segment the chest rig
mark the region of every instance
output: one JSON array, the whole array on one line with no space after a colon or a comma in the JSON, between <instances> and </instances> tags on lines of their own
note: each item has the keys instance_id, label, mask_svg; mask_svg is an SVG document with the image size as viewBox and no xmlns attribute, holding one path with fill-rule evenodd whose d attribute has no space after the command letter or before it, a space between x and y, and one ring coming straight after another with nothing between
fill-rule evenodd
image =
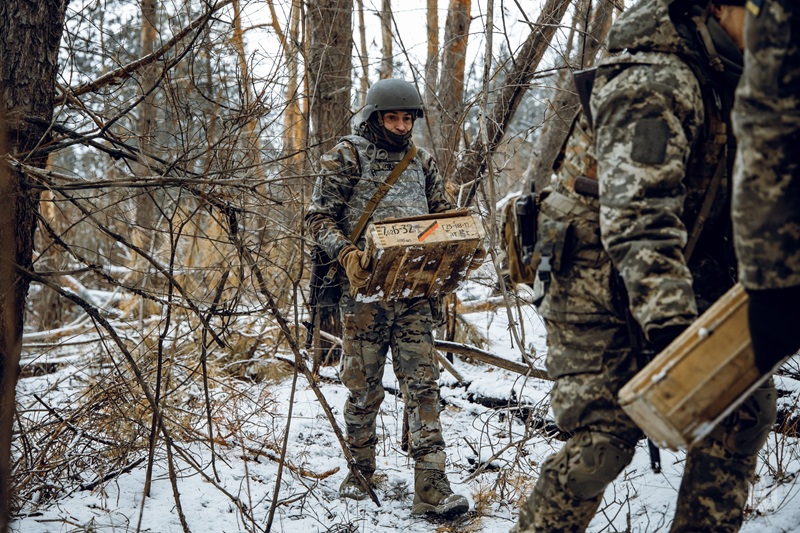
<instances>
[{"instance_id":1,"label":"chest rig","mask_svg":"<svg viewBox=\"0 0 800 533\"><path fill-rule=\"evenodd\" d=\"M380 149L361 136L351 135L341 139L352 145L357 155L360 172L357 180L353 183L347 206L343 215L343 229L346 234L350 234L378 188L402 159L406 152L390 152ZM419 156L413 158L375 208L371 220L378 221L390 218L397 218L428 214L429 210L427 201L425 172Z\"/></svg>"}]
</instances>

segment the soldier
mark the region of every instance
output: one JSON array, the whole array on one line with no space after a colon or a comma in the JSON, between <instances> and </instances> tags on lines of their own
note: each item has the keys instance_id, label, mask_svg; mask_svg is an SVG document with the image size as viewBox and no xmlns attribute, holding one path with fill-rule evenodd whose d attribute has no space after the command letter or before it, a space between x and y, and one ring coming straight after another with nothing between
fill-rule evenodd
<instances>
[{"instance_id":1,"label":"soldier","mask_svg":"<svg viewBox=\"0 0 800 533\"><path fill-rule=\"evenodd\" d=\"M749 325L756 361L763 372L771 371L778 362L797 351L800 346L800 259L800 145L800 4L795 0L750 1L745 37L745 64L743 78L737 92L734 113L735 132L739 141L734 182L733 211L735 241L742 282L749 295Z\"/></svg>"},{"instance_id":2,"label":"soldier","mask_svg":"<svg viewBox=\"0 0 800 533\"><path fill-rule=\"evenodd\" d=\"M735 264L729 238L728 188L733 149L727 126L734 90L741 71L744 0L642 0L620 15L608 35L608 49L620 54L603 61L596 71L588 112L579 115L568 138L549 195L542 194L538 224L539 275L548 289L539 308L548 332L547 370L555 382L550 401L558 426L571 436L561 449L544 461L533 491L523 508L515 530L526 532L584 531L594 515L608 486L630 462L643 431L621 410L617 399L620 388L646 363L647 355L656 354L735 282ZM776 416L776 395L771 380L688 452L671 531L737 531L741 525L744 505L759 453Z\"/></svg>"},{"instance_id":3,"label":"soldier","mask_svg":"<svg viewBox=\"0 0 800 533\"><path fill-rule=\"evenodd\" d=\"M343 295L339 304L343 327L343 354L341 379L350 392L344 408L347 444L361 472L371 484L376 465L376 417L384 396L382 381L387 352L391 346L394 371L399 380L409 419L410 453L415 461L415 490L412 512L452 516L466 512L469 507L467 498L453 493L445 473L445 444L439 419L440 403L437 365L434 359L432 302L425 298L391 301L379 301L354 297L349 289L365 286L371 271L363 262L364 238L351 242L348 238L375 191L411 147L414 121L423 116L423 106L414 85L400 79L383 79L369 89L357 134L346 137L321 158L323 173L317 179L306 219L311 235L328 256L339 259ZM443 183L433 159L425 150L420 149L371 215L374 220L436 213L454 208L445 196ZM340 496L359 500L366 498L367 492L350 472L340 486Z\"/></svg>"}]
</instances>

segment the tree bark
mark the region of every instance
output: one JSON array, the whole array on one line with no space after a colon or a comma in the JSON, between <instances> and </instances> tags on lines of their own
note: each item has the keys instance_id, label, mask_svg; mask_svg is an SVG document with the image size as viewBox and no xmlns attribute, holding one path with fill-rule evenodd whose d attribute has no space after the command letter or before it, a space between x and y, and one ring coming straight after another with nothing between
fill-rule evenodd
<instances>
[{"instance_id":1,"label":"tree bark","mask_svg":"<svg viewBox=\"0 0 800 533\"><path fill-rule=\"evenodd\" d=\"M434 146L438 165L446 181L450 181L456 168L457 156L461 142L461 132L463 119L465 112L463 99L466 58L470 21L471 0L451 0L449 5L444 37L444 49L442 55L441 75L438 85L439 99L432 110L435 114L433 122L439 125L436 129L437 141Z\"/></svg>"},{"instance_id":2,"label":"tree bark","mask_svg":"<svg viewBox=\"0 0 800 533\"><path fill-rule=\"evenodd\" d=\"M381 62L379 72L379 79L391 78L393 75L393 54L392 31L392 13L391 0L382 0L382 6L380 14L382 43L381 54Z\"/></svg>"},{"instance_id":3,"label":"tree bark","mask_svg":"<svg viewBox=\"0 0 800 533\"><path fill-rule=\"evenodd\" d=\"M366 31L363 0L357 0L358 20L359 50L359 55L361 70L359 94L359 103L362 108L366 102L366 96L369 86L369 58L367 46Z\"/></svg>"},{"instance_id":4,"label":"tree bark","mask_svg":"<svg viewBox=\"0 0 800 533\"><path fill-rule=\"evenodd\" d=\"M350 132L351 108L352 36L352 18L353 0L319 0L309 4L307 14L309 45L308 52L307 75L309 86L311 124L311 160L318 161L321 153L332 148L340 137ZM324 306L319 308L321 329L341 337L341 325L338 311L335 306ZM315 365L320 363L318 357L327 352L327 346L321 346L319 350L314 350Z\"/></svg>"},{"instance_id":5,"label":"tree bark","mask_svg":"<svg viewBox=\"0 0 800 533\"><path fill-rule=\"evenodd\" d=\"M436 103L437 99L439 71L439 29L438 0L427 0L427 51L425 67L424 92L424 100L427 112L425 117L423 135L425 146L433 150L439 139L432 133L438 130L438 122L436 118L436 113L432 111L437 109Z\"/></svg>"},{"instance_id":6,"label":"tree bark","mask_svg":"<svg viewBox=\"0 0 800 533\"><path fill-rule=\"evenodd\" d=\"M350 133L351 108L352 34L352 0L318 0L308 5L309 54L307 67L310 89L310 105L312 125L312 145L317 147L317 155L332 148L340 136Z\"/></svg>"},{"instance_id":7,"label":"tree bark","mask_svg":"<svg viewBox=\"0 0 800 533\"><path fill-rule=\"evenodd\" d=\"M0 48L3 52L0 67L0 114L3 118L7 135L5 146L0 146L0 154L11 154L20 159L26 159L27 152L49 141L49 134L41 125L52 121L58 63L58 51L65 18L66 0L16 0L12 2L0 2ZM18 275L13 263L32 271L33 241L39 195L26 186L23 175L10 169L3 161L0 171L0 212L3 218L0 228L0 258L0 292L3 296L0 306L0 420L0 533L8 531L10 512L10 461L12 426L23 322L24 305L30 282L29 278ZM27 158L27 164L46 167L46 158Z\"/></svg>"},{"instance_id":8,"label":"tree bark","mask_svg":"<svg viewBox=\"0 0 800 533\"><path fill-rule=\"evenodd\" d=\"M155 94L154 86L157 82L158 76L157 63L152 63L142 68L139 85L139 95L142 100L140 104L140 113L137 126L137 132L139 149L142 155L141 161L146 161L146 155L152 152L152 137L156 121ZM145 250L150 251L154 235L154 222L156 215L156 208L154 199L148 195L142 195L136 203L136 223L132 236L133 243ZM156 0L141 0L141 9L140 56L146 56L154 52L157 35L156 25L157 9ZM150 175L148 167L144 165L134 165L135 172L141 176Z\"/></svg>"}]
</instances>

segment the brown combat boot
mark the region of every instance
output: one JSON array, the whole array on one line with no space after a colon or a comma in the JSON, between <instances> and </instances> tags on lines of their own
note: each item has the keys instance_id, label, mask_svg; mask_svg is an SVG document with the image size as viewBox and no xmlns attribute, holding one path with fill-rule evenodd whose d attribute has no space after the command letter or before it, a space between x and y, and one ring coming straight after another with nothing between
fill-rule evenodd
<instances>
[{"instance_id":1,"label":"brown combat boot","mask_svg":"<svg viewBox=\"0 0 800 533\"><path fill-rule=\"evenodd\" d=\"M469 503L464 496L454 494L444 471L445 456L444 451L426 455L422 460L417 462L415 466L415 493L412 508L412 514L421 514L430 513L445 517L453 517L469 511Z\"/></svg>"}]
</instances>

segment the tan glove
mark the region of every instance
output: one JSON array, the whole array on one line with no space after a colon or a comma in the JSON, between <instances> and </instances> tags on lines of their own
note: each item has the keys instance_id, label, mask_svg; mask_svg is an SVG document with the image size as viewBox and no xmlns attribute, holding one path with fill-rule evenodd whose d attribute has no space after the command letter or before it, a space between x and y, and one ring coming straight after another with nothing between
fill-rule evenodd
<instances>
[{"instance_id":1,"label":"tan glove","mask_svg":"<svg viewBox=\"0 0 800 533\"><path fill-rule=\"evenodd\" d=\"M344 269L351 286L355 288L360 288L366 285L372 272L370 268L369 262L365 256L363 251L359 250L356 246L351 244L344 247L340 252L337 259ZM366 261L366 266L363 265Z\"/></svg>"},{"instance_id":2,"label":"tan glove","mask_svg":"<svg viewBox=\"0 0 800 533\"><path fill-rule=\"evenodd\" d=\"M486 250L482 244L476 251L468 267L468 271L472 271L478 268L484 261L488 254Z\"/></svg>"}]
</instances>

